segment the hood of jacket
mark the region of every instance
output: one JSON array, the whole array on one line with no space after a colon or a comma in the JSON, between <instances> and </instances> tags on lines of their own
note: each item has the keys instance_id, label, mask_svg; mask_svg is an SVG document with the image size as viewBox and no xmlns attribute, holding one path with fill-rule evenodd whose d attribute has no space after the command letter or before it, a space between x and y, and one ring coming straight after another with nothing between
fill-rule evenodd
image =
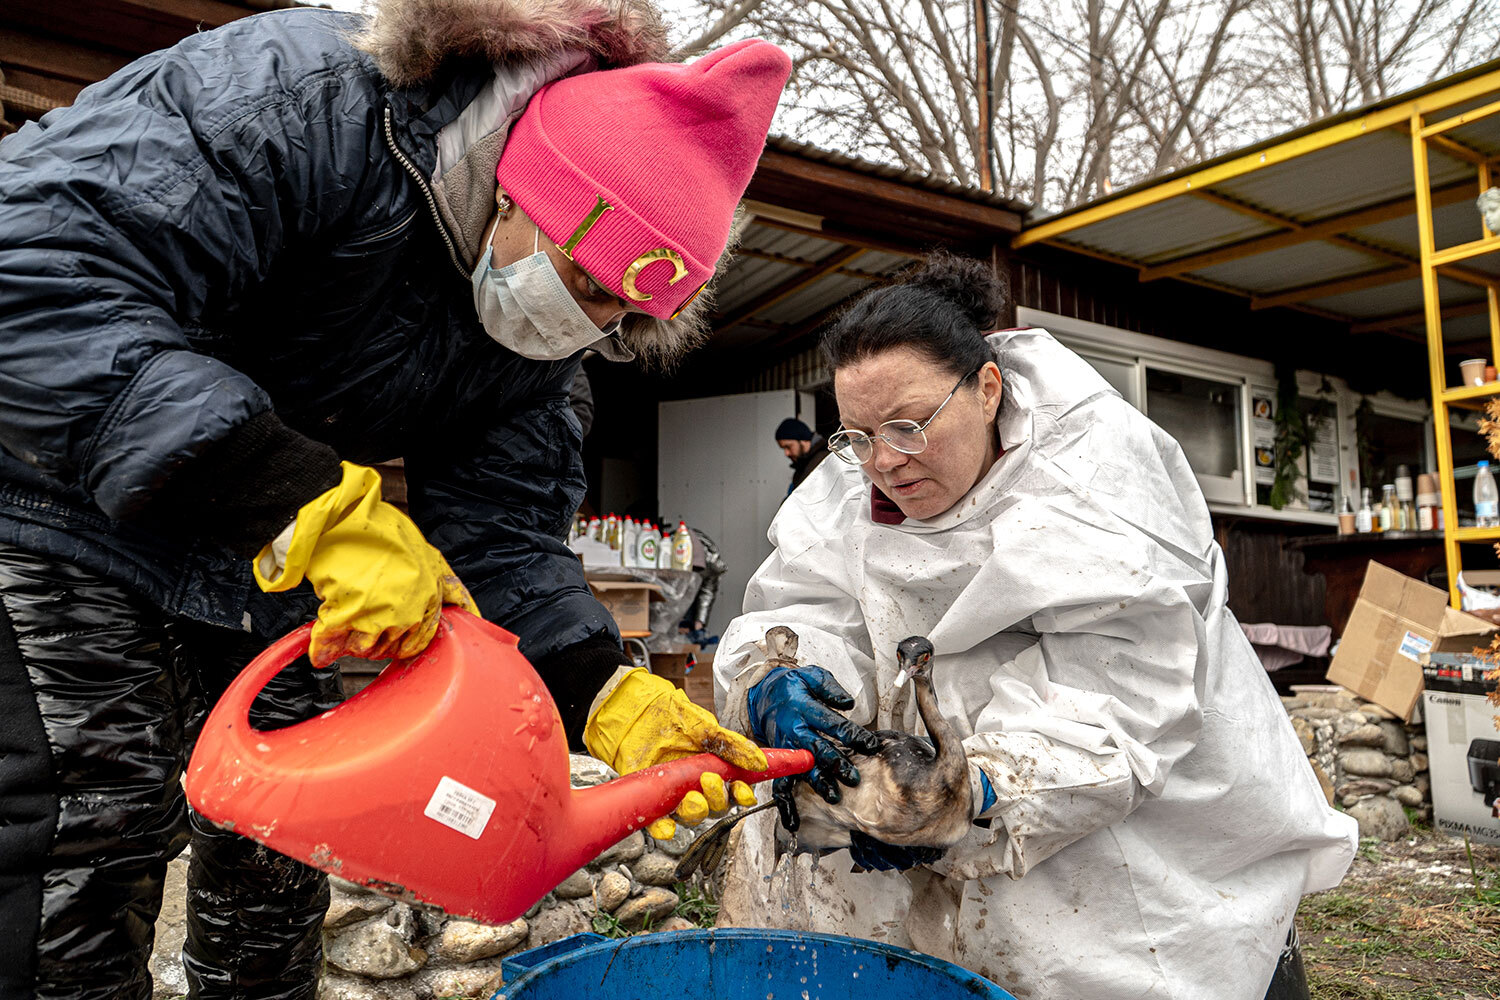
<instances>
[{"instance_id":1,"label":"hood of jacket","mask_svg":"<svg viewBox=\"0 0 1500 1000\"><path fill-rule=\"evenodd\" d=\"M570 74L668 59L669 51L660 12L647 0L376 0L372 17L355 42L372 57L383 76L399 88L420 88L435 81L446 62L479 60L493 64L493 79L438 136L437 167L430 181L439 214L466 265L475 267L496 199L495 167L510 129L533 94L550 81ZM629 313L617 332L620 343L649 367L666 368L706 338L713 299L711 286L673 321ZM738 217L718 268L719 274L733 255L743 224ZM605 349L602 353L614 360L626 358L624 353Z\"/></svg>"}]
</instances>

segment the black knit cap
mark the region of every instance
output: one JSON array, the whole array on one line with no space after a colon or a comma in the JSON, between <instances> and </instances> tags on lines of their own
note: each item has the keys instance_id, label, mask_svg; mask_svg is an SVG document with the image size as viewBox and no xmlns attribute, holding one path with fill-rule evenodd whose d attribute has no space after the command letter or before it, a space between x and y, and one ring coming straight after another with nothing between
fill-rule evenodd
<instances>
[{"instance_id":1,"label":"black knit cap","mask_svg":"<svg viewBox=\"0 0 1500 1000\"><path fill-rule=\"evenodd\" d=\"M796 418L787 418L779 424L773 438L778 441L787 440L810 441L813 437L813 432L806 424Z\"/></svg>"}]
</instances>

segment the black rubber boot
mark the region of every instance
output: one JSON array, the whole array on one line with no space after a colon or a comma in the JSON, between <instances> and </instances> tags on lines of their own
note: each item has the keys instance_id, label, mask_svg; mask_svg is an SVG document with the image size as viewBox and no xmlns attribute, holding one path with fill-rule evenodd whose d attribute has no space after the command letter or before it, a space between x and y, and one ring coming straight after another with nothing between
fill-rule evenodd
<instances>
[{"instance_id":1,"label":"black rubber boot","mask_svg":"<svg viewBox=\"0 0 1500 1000\"><path fill-rule=\"evenodd\" d=\"M189 837L182 787L183 736L181 722L188 680L173 672L161 619L131 593L73 567L7 547L0 549L0 764L0 998L36 997L40 1000L147 1000L152 990L147 969L167 861L181 850Z\"/></svg>"},{"instance_id":2,"label":"black rubber boot","mask_svg":"<svg viewBox=\"0 0 1500 1000\"><path fill-rule=\"evenodd\" d=\"M1295 926L1289 934L1266 996L1266 1000L1310 1000L1310 994Z\"/></svg>"},{"instance_id":3,"label":"black rubber boot","mask_svg":"<svg viewBox=\"0 0 1500 1000\"><path fill-rule=\"evenodd\" d=\"M191 997L242 1000L312 1000L322 966L321 931L330 896L324 874L231 832L221 831L193 812L192 852L188 876L188 930L183 956ZM313 717L342 701L337 670L315 670L304 656L271 679L250 709L250 722L258 729L273 730ZM198 658L197 673L214 699L259 647L249 636L199 628L196 636L179 627L184 649Z\"/></svg>"}]
</instances>

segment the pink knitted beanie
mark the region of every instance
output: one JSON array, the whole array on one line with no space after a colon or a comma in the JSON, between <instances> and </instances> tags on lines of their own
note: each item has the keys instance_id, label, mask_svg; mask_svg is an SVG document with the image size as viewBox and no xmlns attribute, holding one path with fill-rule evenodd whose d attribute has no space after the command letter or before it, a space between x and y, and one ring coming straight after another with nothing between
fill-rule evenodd
<instances>
[{"instance_id":1,"label":"pink knitted beanie","mask_svg":"<svg viewBox=\"0 0 1500 1000\"><path fill-rule=\"evenodd\" d=\"M733 212L754 171L791 64L783 50L762 40L748 40L729 45L687 64L652 63L580 74L553 82L537 92L510 132L497 168L498 183L547 235L586 272L626 301L663 320L677 314L710 279L727 242Z\"/></svg>"}]
</instances>

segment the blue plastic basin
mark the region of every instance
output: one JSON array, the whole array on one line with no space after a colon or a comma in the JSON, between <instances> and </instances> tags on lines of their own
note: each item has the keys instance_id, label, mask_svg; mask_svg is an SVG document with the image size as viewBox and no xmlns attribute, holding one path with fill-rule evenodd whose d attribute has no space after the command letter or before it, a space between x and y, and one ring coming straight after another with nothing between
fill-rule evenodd
<instances>
[{"instance_id":1,"label":"blue plastic basin","mask_svg":"<svg viewBox=\"0 0 1500 1000\"><path fill-rule=\"evenodd\" d=\"M505 984L491 1000L659 1000L663 997L703 997L718 1000L937 1000L941 998L981 998L1014 1000L1011 994L986 979L950 963L905 949L857 938L788 931L734 928L667 932L614 941L586 933L514 956L502 964Z\"/></svg>"}]
</instances>

